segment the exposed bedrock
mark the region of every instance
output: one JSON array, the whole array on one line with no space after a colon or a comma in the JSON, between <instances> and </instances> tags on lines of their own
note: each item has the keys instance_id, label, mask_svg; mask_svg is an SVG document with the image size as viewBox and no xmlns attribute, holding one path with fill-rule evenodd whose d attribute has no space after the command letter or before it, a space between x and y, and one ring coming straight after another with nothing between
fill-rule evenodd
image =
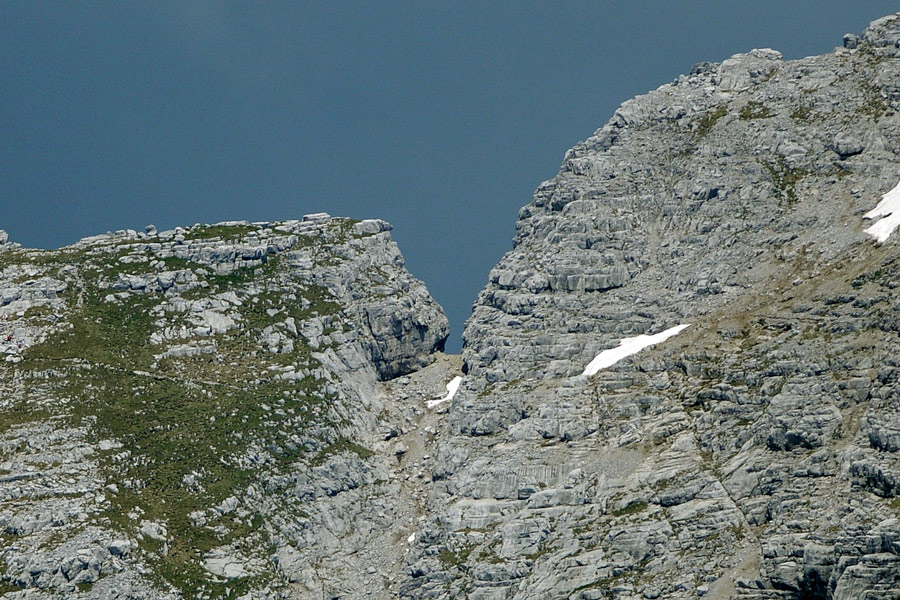
<instances>
[{"instance_id":1,"label":"exposed bedrock","mask_svg":"<svg viewBox=\"0 0 900 600\"><path fill-rule=\"evenodd\" d=\"M434 506L410 554L404 591L407 598L573 599L740 598L746 600L894 598L900 576L900 547L895 544L900 492L897 427L900 257L895 233L881 242L867 230L878 220L865 217L900 180L900 17L877 20L860 36L848 36L832 54L785 62L776 50L754 50L717 63L697 64L691 73L622 105L606 125L566 154L558 176L541 184L518 216L513 248L491 272L464 332L466 377L449 410L433 468ZM689 327L590 376L582 374L592 359L643 334L660 334L685 323Z\"/></svg>"}]
</instances>

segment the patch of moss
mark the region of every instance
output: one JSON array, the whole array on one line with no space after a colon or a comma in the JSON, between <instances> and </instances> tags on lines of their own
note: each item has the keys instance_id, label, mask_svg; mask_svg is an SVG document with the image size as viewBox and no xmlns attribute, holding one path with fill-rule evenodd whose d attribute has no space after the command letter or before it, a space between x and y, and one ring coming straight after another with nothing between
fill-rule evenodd
<instances>
[{"instance_id":1,"label":"patch of moss","mask_svg":"<svg viewBox=\"0 0 900 600\"><path fill-rule=\"evenodd\" d=\"M285 469L302 457L305 449L292 441L292 432L307 422L324 423L326 416L314 408L325 400L313 393L306 394L284 381L264 382L241 389L223 385L199 385L189 381L149 376L99 365L89 371L69 374L66 392L79 399L71 418L79 424L92 423L97 436L118 438L131 453L124 458L114 453L103 460L113 479L120 484L120 493L111 496L111 509L103 516L119 529L132 532L136 525L128 515L133 509L140 508L141 518L166 523L170 534L168 552L154 556L155 572L191 598L209 587L209 576L197 562L204 552L221 544L246 542L262 525L257 516L245 522L222 518L226 533L217 533L205 526L195 526L190 517L191 512L206 510L250 485L256 478L256 467L270 471ZM264 464L252 465L240 460L250 443L259 445L271 454ZM291 427L273 411L276 407L293 416ZM185 484L187 475L200 472L198 487ZM147 551L155 551L154 543L148 540ZM252 544L250 552L263 544Z\"/></svg>"},{"instance_id":2,"label":"patch of moss","mask_svg":"<svg viewBox=\"0 0 900 600\"><path fill-rule=\"evenodd\" d=\"M107 365L127 364L133 368L146 368L152 360L149 344L149 334L155 327L149 309L157 303L157 299L150 294L130 296L126 299L115 302L107 302L103 299L104 291L91 289L84 293L84 303L82 308L70 317L71 329L50 336L43 342L28 349L22 368L38 368L46 365L46 361L58 361L68 359L79 359Z\"/></svg>"},{"instance_id":3,"label":"patch of moss","mask_svg":"<svg viewBox=\"0 0 900 600\"><path fill-rule=\"evenodd\" d=\"M0 579L0 596L10 593L20 592L25 588L15 585L10 580Z\"/></svg>"},{"instance_id":4,"label":"patch of moss","mask_svg":"<svg viewBox=\"0 0 900 600\"><path fill-rule=\"evenodd\" d=\"M795 205L799 200L796 189L797 184L809 173L801 169L796 169L788 165L785 158L778 154L773 162L765 161L761 163L768 173L772 181L776 198L780 204L785 204L789 207Z\"/></svg>"},{"instance_id":5,"label":"patch of moss","mask_svg":"<svg viewBox=\"0 0 900 600\"><path fill-rule=\"evenodd\" d=\"M375 455L373 451L346 438L341 438L336 441L323 448L312 461L313 466L322 464L331 456L347 452L355 454L360 458L365 460Z\"/></svg>"},{"instance_id":6,"label":"patch of moss","mask_svg":"<svg viewBox=\"0 0 900 600\"><path fill-rule=\"evenodd\" d=\"M9 250L0 251L0 271L1 271L12 265L22 264L22 255L21 251Z\"/></svg>"},{"instance_id":7,"label":"patch of moss","mask_svg":"<svg viewBox=\"0 0 900 600\"><path fill-rule=\"evenodd\" d=\"M340 312L341 306L336 302L326 288L314 284L296 288L291 294L286 294L282 291L276 291L268 289L262 293L247 299L238 310L242 316L246 327L252 329L262 329L273 324L283 322L288 316L299 322L314 316L334 315ZM269 315L270 310L277 311Z\"/></svg>"},{"instance_id":8,"label":"patch of moss","mask_svg":"<svg viewBox=\"0 0 900 600\"><path fill-rule=\"evenodd\" d=\"M457 551L447 549L440 550L439 559L445 567L462 567L470 555L474 548L474 546L467 546Z\"/></svg>"},{"instance_id":9,"label":"patch of moss","mask_svg":"<svg viewBox=\"0 0 900 600\"><path fill-rule=\"evenodd\" d=\"M172 584L187 597L235 598L266 578L261 576L215 583L200 561L206 551L228 543L255 557L267 546L260 515L237 517L226 515L207 525L197 526L190 516L193 511L205 511L257 481L260 473L287 472L297 461L310 459L311 452L295 435L309 425L324 433L334 428L329 408L333 398L322 390L322 382L311 376L289 382L259 371L257 338L238 330L217 336L218 353L170 361L153 372L154 352L160 351L148 341L158 326L152 312L162 298L155 294L133 295L116 302L105 302L106 290L99 290L92 280L81 294L84 303L70 313L71 328L50 336L46 341L29 349L18 368L39 372L55 371L56 375L40 385L51 386L56 397L69 399L67 416L73 426L88 427L96 438L121 440L128 452L100 453L101 467L121 491L110 495L111 508L96 518L134 537L140 520L159 521L168 527L167 552L161 552L163 543L147 538L141 547L161 582ZM261 316L277 299L279 308L298 314L338 308L324 289L301 290L294 303L273 295L242 307L261 320L251 322L253 329L265 326ZM247 283L265 283L254 270L240 269L215 281L217 289L241 292ZM49 416L37 414L24 405L2 411L0 428ZM366 459L372 451L343 438L325 448L319 455L349 450ZM314 368L320 366L299 337L288 360ZM247 447L259 448L254 460L247 460ZM301 309L303 293L308 295L306 309Z\"/></svg>"},{"instance_id":10,"label":"patch of moss","mask_svg":"<svg viewBox=\"0 0 900 600\"><path fill-rule=\"evenodd\" d=\"M722 105L704 115L699 121L695 130L698 135L702 137L705 137L720 119L727 115L728 111L726 106Z\"/></svg>"},{"instance_id":11,"label":"patch of moss","mask_svg":"<svg viewBox=\"0 0 900 600\"><path fill-rule=\"evenodd\" d=\"M615 517L619 517L641 513L649 507L648 503L644 501L637 501L629 504L622 508L615 510L610 513Z\"/></svg>"},{"instance_id":12,"label":"patch of moss","mask_svg":"<svg viewBox=\"0 0 900 600\"><path fill-rule=\"evenodd\" d=\"M49 305L41 305L39 306L32 306L27 309L24 314L24 318L28 319L37 318L42 318L54 314L53 308Z\"/></svg>"},{"instance_id":13,"label":"patch of moss","mask_svg":"<svg viewBox=\"0 0 900 600\"><path fill-rule=\"evenodd\" d=\"M203 265L197 263L185 258L172 256L160 259L165 263L166 270L173 271L193 269L203 268Z\"/></svg>"},{"instance_id":14,"label":"patch of moss","mask_svg":"<svg viewBox=\"0 0 900 600\"><path fill-rule=\"evenodd\" d=\"M793 110L790 115L792 119L806 122L810 120L813 115L813 111L808 107L801 105Z\"/></svg>"},{"instance_id":15,"label":"patch of moss","mask_svg":"<svg viewBox=\"0 0 900 600\"><path fill-rule=\"evenodd\" d=\"M66 253L50 250L28 250L22 257L24 263L39 266L51 266L64 264L67 258L70 259L74 258L71 253Z\"/></svg>"},{"instance_id":16,"label":"patch of moss","mask_svg":"<svg viewBox=\"0 0 900 600\"><path fill-rule=\"evenodd\" d=\"M864 96L862 105L858 111L877 120L882 116L892 111L891 107L887 100L881 95L881 90L874 85L870 84L864 84L862 88Z\"/></svg>"},{"instance_id":17,"label":"patch of moss","mask_svg":"<svg viewBox=\"0 0 900 600\"><path fill-rule=\"evenodd\" d=\"M4 560L0 557L0 595L21 591L23 588L14 584L3 575L8 571L8 566ZM5 541L0 537L0 542ZM5 536L5 534L0 534L0 536Z\"/></svg>"},{"instance_id":18,"label":"patch of moss","mask_svg":"<svg viewBox=\"0 0 900 600\"><path fill-rule=\"evenodd\" d=\"M338 238L343 241L349 239L352 233L352 229L354 225L362 221L349 218L336 218L332 219L331 223L336 226L336 231ZM360 238L364 236L356 236Z\"/></svg>"},{"instance_id":19,"label":"patch of moss","mask_svg":"<svg viewBox=\"0 0 900 600\"><path fill-rule=\"evenodd\" d=\"M257 269L245 268L237 268L230 272L222 274L214 274L207 277L210 287L217 291L222 292L239 287L243 287L254 280L258 274L256 273ZM271 261L267 261L260 269L264 269Z\"/></svg>"},{"instance_id":20,"label":"patch of moss","mask_svg":"<svg viewBox=\"0 0 900 600\"><path fill-rule=\"evenodd\" d=\"M773 117L774 113L770 108L759 102L751 101L742 107L739 115L742 120L764 119Z\"/></svg>"}]
</instances>

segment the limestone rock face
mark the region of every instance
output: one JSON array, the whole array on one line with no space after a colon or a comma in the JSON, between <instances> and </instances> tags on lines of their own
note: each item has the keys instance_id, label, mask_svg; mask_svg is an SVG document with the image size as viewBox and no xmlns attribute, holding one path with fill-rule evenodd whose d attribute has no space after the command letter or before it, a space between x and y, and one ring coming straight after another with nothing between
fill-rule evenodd
<instances>
[{"instance_id":1,"label":"limestone rock face","mask_svg":"<svg viewBox=\"0 0 900 600\"><path fill-rule=\"evenodd\" d=\"M512 249L490 273L465 329L463 356L443 355L447 326L442 310L408 273L383 221L351 221L317 213L296 221L115 232L53 252L25 251L0 235L0 593L23 598L119 598L613 600L818 600L895 599L900 582L900 232L876 240L867 216L900 181L900 14L880 19L827 55L787 61L774 49L754 50L693 68L691 73L621 106L606 125L566 154L558 176L542 184L519 215ZM585 369L606 350L621 360Z\"/></svg>"},{"instance_id":2,"label":"limestone rock face","mask_svg":"<svg viewBox=\"0 0 900 600\"><path fill-rule=\"evenodd\" d=\"M428 366L438 358L448 333L447 319L422 284L410 275L384 221L339 219L320 214L302 220L267 223L230 222L158 232L155 227L98 235L57 251L24 250L0 236L0 507L0 594L20 592L34 598L303 598L327 588L359 596L382 593L402 555L390 538L381 539L381 527L411 510L410 488L399 485L394 455L379 452L387 439L403 435L418 416L412 403L395 404L384 381ZM383 566L364 577L343 581L345 573ZM441 358L436 372L447 370L447 358Z\"/></svg>"},{"instance_id":3,"label":"limestone rock face","mask_svg":"<svg viewBox=\"0 0 900 600\"><path fill-rule=\"evenodd\" d=\"M900 549L893 542L900 497L897 426L900 391L897 381L899 232L881 244L865 231L873 222L864 218L900 180L900 16L888 16L831 54L789 61L767 48L696 66L691 73L621 106L606 125L566 154L559 175L542 184L518 216L513 248L490 273L464 332L466 377L448 412L431 468L433 506L409 555L404 594L411 598L730 598L763 599L895 598L900 574ZM685 323L686 330L589 377L581 375L594 356L627 338L657 333Z\"/></svg>"}]
</instances>

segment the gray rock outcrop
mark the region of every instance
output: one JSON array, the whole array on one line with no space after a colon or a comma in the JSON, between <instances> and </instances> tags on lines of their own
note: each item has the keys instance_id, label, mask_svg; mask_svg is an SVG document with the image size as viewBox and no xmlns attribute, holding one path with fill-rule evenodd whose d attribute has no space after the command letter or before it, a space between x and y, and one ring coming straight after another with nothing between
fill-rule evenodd
<instances>
[{"instance_id":1,"label":"gray rock outcrop","mask_svg":"<svg viewBox=\"0 0 900 600\"><path fill-rule=\"evenodd\" d=\"M892 544L900 492L896 451L897 260L896 234L881 244L863 231L873 223L863 218L900 179L899 15L875 21L862 35L827 55L786 62L776 50L754 50L715 64L704 63L670 84L623 104L604 127L567 153L558 176L538 186L533 202L520 211L513 248L492 271L464 332L466 377L446 419L433 469L433 507L408 558L406 598L648 598L835 599L896 597L900 552ZM592 358L626 338L658 333L683 323L687 330L587 378L581 374Z\"/></svg>"},{"instance_id":2,"label":"gray rock outcrop","mask_svg":"<svg viewBox=\"0 0 900 600\"><path fill-rule=\"evenodd\" d=\"M424 368L439 358L449 329L442 309L406 270L387 223L378 220L354 221L318 214L301 220L270 223L231 222L159 232L126 230L93 237L57 251L34 251L7 244L0 265L0 528L0 593L45 598L296 598L329 588L365 596L376 575L341 582L343 574L368 564L400 564L399 549L379 536L381 525L409 511L409 489L399 484L394 455L387 461L370 449L405 429L416 416L385 394L385 381Z\"/></svg>"},{"instance_id":3,"label":"gray rock outcrop","mask_svg":"<svg viewBox=\"0 0 900 600\"><path fill-rule=\"evenodd\" d=\"M53 252L26 251L0 238L0 558L0 593L21 598L125 598L595 600L601 599L880 600L898 598L900 566L900 231L876 240L865 217L900 181L900 14L878 20L830 54L790 61L768 48L694 66L691 73L621 106L606 125L566 154L558 176L542 184L518 216L513 248L490 273L466 327L462 357L441 354L448 329L442 310L408 271L382 220L352 221L317 212L295 221L114 231ZM586 368L597 357L610 358L597 372Z\"/></svg>"}]
</instances>

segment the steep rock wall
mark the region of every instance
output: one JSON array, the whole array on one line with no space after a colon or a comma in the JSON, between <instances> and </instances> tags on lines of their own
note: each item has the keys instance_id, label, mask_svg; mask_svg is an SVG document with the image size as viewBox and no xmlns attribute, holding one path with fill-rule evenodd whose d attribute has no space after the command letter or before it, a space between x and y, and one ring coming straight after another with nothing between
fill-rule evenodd
<instances>
[{"instance_id":1,"label":"steep rock wall","mask_svg":"<svg viewBox=\"0 0 900 600\"><path fill-rule=\"evenodd\" d=\"M863 218L900 179L900 49L900 17L890 15L831 54L787 62L774 50L755 50L716 64L701 64L672 83L623 104L606 125L567 153L559 175L541 185L519 216L513 248L492 271L464 332L466 377L452 405L432 464L432 509L408 561L407 598L538 599L658 598L833 599L894 597L900 576L898 459L894 439L898 386L897 234L881 245L863 231L873 223ZM590 377L580 375L592 358L630 336L659 333L681 323L689 328Z\"/></svg>"},{"instance_id":2,"label":"steep rock wall","mask_svg":"<svg viewBox=\"0 0 900 600\"><path fill-rule=\"evenodd\" d=\"M409 520L409 498L376 452L406 424L381 382L433 363L448 334L447 319L424 287L407 272L385 221L336 219L320 214L297 221L269 223L232 222L163 231L122 231L90 238L58 251L25 250L0 235L0 543L0 594L33 598L301 598L331 590L381 597L387 584L361 577L343 580L346 573L400 562L399 552L379 535L384 522Z\"/></svg>"}]
</instances>

